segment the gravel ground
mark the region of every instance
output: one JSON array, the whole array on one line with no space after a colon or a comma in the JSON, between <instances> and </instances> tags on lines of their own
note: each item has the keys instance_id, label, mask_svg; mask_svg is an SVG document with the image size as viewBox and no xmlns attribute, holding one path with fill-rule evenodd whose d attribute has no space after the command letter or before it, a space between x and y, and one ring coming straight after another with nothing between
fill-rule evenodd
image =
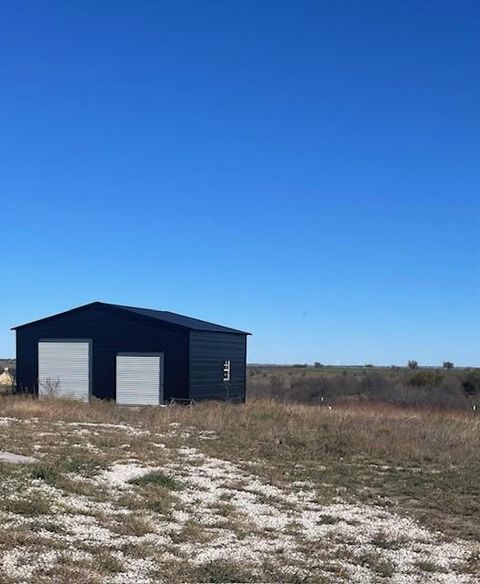
<instances>
[{"instance_id":1,"label":"gravel ground","mask_svg":"<svg viewBox=\"0 0 480 584\"><path fill-rule=\"evenodd\" d=\"M66 582L70 576L61 576L61 566L82 570L88 565L95 577L84 581L117 584L168 582L172 576L162 576L163 566L187 566L185 579L190 582L199 567L233 563L247 568L252 581L258 581L266 564L286 581L370 583L388 581L400 584L420 583L473 584L480 582L480 575L467 568L480 549L474 542L450 541L440 533L426 529L413 520L376 505L347 504L341 501L326 505L320 503L318 487L308 482L297 482L284 489L270 484L230 461L205 455L201 450L201 441L219 439L212 431L195 434L194 429L173 425L167 434L157 434L127 425L84 423L50 423L48 431L39 420L33 422L37 442L31 446L41 461L48 455L41 440L42 435L57 436L59 443L74 446L80 441L84 451L100 452L104 432L115 433L119 445L114 454L124 451L125 455L87 476L66 474L71 488L50 484L42 476L35 478L25 474L2 474L0 519L4 533L26 532L32 535L15 545L0 545L0 581L19 583ZM154 509L139 484L154 473L175 480L162 487L172 500L169 509ZM13 506L27 500L46 500L49 507L40 516ZM163 458L137 456L131 440L140 440ZM2 452L0 458L6 470L10 463L35 462L33 458ZM0 417L1 430L6 437L9 430L26 425L25 421ZM172 446L168 439L176 436L195 439L200 446ZM90 489L102 497L76 493L71 484ZM136 534L130 525L140 519L145 522L145 528ZM97 567L107 555L110 563L101 569ZM140 497L145 497L133 506L127 501ZM120 524L128 526L123 533L117 529Z\"/></svg>"}]
</instances>

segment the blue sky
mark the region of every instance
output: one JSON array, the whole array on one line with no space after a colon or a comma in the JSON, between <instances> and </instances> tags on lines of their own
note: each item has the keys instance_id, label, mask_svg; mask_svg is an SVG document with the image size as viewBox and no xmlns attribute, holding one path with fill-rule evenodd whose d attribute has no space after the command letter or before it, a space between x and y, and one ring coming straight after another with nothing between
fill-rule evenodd
<instances>
[{"instance_id":1,"label":"blue sky","mask_svg":"<svg viewBox=\"0 0 480 584\"><path fill-rule=\"evenodd\" d=\"M480 364L479 290L480 6L477 1L394 2L372 1L105 1L46 2L5 0L1 3L0 148L0 179L3 286L0 295L0 356L14 356L14 338L10 326L95 300L167 309L252 331L248 358L251 362L402 363L413 357L422 363Z\"/></svg>"}]
</instances>

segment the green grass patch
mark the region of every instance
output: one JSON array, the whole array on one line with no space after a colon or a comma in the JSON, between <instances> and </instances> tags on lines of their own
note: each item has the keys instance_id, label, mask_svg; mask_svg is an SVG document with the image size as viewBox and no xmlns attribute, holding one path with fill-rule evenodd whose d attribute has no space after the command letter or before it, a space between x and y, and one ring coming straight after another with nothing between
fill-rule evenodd
<instances>
[{"instance_id":1,"label":"green grass patch","mask_svg":"<svg viewBox=\"0 0 480 584\"><path fill-rule=\"evenodd\" d=\"M337 523L341 520L339 518L328 514L321 514L317 524L332 525Z\"/></svg>"},{"instance_id":2,"label":"green grass patch","mask_svg":"<svg viewBox=\"0 0 480 584\"><path fill-rule=\"evenodd\" d=\"M55 485L61 475L71 474L81 476L91 476L97 473L100 467L97 461L84 457L78 457L74 456L61 459L53 459L33 464L29 466L31 478L42 480L50 484Z\"/></svg>"},{"instance_id":3,"label":"green grass patch","mask_svg":"<svg viewBox=\"0 0 480 584\"><path fill-rule=\"evenodd\" d=\"M170 475L162 472L163 471L153 471L149 473L138 478L132 479L129 482L132 484L139 486L156 485L164 488L170 490L177 491L182 489L183 487L182 483Z\"/></svg>"}]
</instances>

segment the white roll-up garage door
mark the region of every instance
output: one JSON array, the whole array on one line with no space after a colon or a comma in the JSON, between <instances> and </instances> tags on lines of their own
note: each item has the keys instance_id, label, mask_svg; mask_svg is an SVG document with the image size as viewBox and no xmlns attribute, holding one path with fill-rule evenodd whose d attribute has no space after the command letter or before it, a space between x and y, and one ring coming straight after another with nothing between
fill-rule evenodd
<instances>
[{"instance_id":1,"label":"white roll-up garage door","mask_svg":"<svg viewBox=\"0 0 480 584\"><path fill-rule=\"evenodd\" d=\"M129 405L158 405L163 402L163 354L122 353L117 355L116 364L116 400L118 404Z\"/></svg>"},{"instance_id":2,"label":"white roll-up garage door","mask_svg":"<svg viewBox=\"0 0 480 584\"><path fill-rule=\"evenodd\" d=\"M40 341L38 345L39 397L65 397L88 401L90 393L90 341Z\"/></svg>"}]
</instances>

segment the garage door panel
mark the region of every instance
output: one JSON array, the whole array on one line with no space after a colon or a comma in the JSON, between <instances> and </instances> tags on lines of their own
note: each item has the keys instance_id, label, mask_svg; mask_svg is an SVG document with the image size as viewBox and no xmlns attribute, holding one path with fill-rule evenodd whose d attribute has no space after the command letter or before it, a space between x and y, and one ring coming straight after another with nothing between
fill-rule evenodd
<instances>
[{"instance_id":1,"label":"garage door panel","mask_svg":"<svg viewBox=\"0 0 480 584\"><path fill-rule=\"evenodd\" d=\"M118 354L116 362L117 367L116 380L116 399L117 403L125 405L158 405L163 402L163 389L162 385L163 367L163 354L148 355L131 353L133 354Z\"/></svg>"},{"instance_id":2,"label":"garage door panel","mask_svg":"<svg viewBox=\"0 0 480 584\"><path fill-rule=\"evenodd\" d=\"M88 401L90 392L90 343L86 341L40 341L38 345L39 389L39 396L66 397Z\"/></svg>"}]
</instances>

